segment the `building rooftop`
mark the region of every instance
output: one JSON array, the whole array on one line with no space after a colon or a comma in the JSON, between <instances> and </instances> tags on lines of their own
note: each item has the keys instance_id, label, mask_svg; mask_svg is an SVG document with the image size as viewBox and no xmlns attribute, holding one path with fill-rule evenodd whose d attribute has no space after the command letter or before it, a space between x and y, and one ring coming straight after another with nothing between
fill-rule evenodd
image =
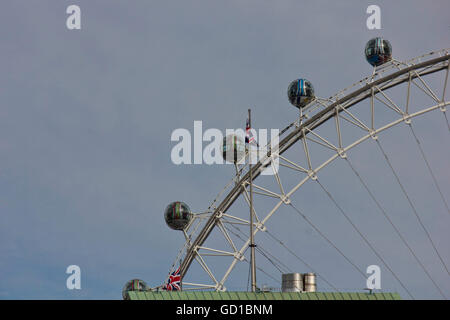
<instances>
[{"instance_id":1,"label":"building rooftop","mask_svg":"<svg viewBox=\"0 0 450 320\"><path fill-rule=\"evenodd\" d=\"M257 292L259 293L248 292L224 291L226 292L202 291L128 291L129 300L401 300L399 293L382 293L350 292L316 292L308 293L286 292Z\"/></svg>"}]
</instances>

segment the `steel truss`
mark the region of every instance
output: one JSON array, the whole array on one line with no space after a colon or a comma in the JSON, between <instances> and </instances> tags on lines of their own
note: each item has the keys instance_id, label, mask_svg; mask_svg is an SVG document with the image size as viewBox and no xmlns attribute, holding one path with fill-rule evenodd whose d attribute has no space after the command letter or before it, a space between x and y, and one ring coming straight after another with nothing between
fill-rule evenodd
<instances>
[{"instance_id":1,"label":"steel truss","mask_svg":"<svg viewBox=\"0 0 450 320\"><path fill-rule=\"evenodd\" d=\"M448 124L445 112L450 101L444 101L448 79L450 54L447 48L418 57L405 62L393 60L378 68L369 76L327 99L317 98L305 107L299 118L281 131L279 145L274 147L269 143L261 160L252 167L253 180L276 161L280 162L278 166L304 174L301 179L291 190L286 190L278 173L273 174L278 189L274 191L257 183L253 184L254 194L277 199L276 205L269 211L263 214L254 210L253 237L260 231L267 232L266 223L282 205L291 205L291 196L309 180L316 180L319 172L333 161L339 158L345 159L349 150L369 139L378 140L378 134L400 123L410 124L412 119L435 110L442 111ZM250 173L246 165L236 165L236 175L212 202L204 213L196 214L184 232L186 242L179 252L171 268L170 274L175 269L175 265L181 261L180 268L181 279L185 277L193 261L196 260L212 281L208 284L200 284L182 281L183 290L212 289L219 291L226 290L225 283L238 262L246 260L244 253L248 249L250 242L250 235L239 248L230 235L228 225L240 225L249 226L250 221L230 214L230 208L240 195L249 204L248 186ZM410 112L410 96L412 86L417 88L432 99L433 104L413 113ZM231 260L229 267L221 277L216 276L207 264L207 256L223 257ZM205 247L204 243L215 227L220 231L229 247L229 251ZM375 122L376 115L375 100L391 110L395 116L390 122L377 128ZM441 71L445 71L445 79L441 96L437 94L425 80L424 76ZM310 143L332 151L333 155L319 165L313 167ZM402 105L396 104L389 95L388 90L403 83L407 83L406 102ZM344 144L341 129L343 125L351 126L361 129L362 136L350 143ZM299 141L306 160L301 164L286 157L282 154ZM349 108L357 105L364 108L362 101L369 101L370 121L365 121L357 117ZM318 127L330 120L334 120L336 129L331 138L318 133ZM329 141L337 141L336 145ZM250 158L248 153L245 159Z\"/></svg>"}]
</instances>

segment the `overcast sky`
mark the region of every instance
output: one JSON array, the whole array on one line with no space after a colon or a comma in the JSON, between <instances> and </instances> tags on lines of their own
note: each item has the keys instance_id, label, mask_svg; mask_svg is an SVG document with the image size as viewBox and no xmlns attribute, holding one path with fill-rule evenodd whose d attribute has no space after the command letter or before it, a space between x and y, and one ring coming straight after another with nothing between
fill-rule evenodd
<instances>
[{"instance_id":1,"label":"overcast sky","mask_svg":"<svg viewBox=\"0 0 450 320\"><path fill-rule=\"evenodd\" d=\"M379 34L391 42L395 58L405 60L432 51L450 47L450 3L446 1L299 1L152 1L134 0L44 1L2 0L0 11L0 299L120 299L122 286L128 279L141 278L151 286L161 285L184 240L181 233L168 229L163 218L163 210L170 201L183 200L196 212L203 211L234 174L232 166L174 165L170 159L172 131L180 127L193 131L194 120L203 120L203 128L244 128L248 108L252 107L254 128L283 128L298 115L285 96L289 82L300 77L310 79L318 96L328 97L372 72L363 55L365 42ZM416 298L440 298L439 293L377 210L351 171L345 163L325 169L319 177L377 247ZM409 132L403 126L382 135L381 139L409 192L446 265L450 266L450 218ZM443 291L450 297L450 280L379 152L373 144L354 151L354 163L380 197L389 212ZM293 212L286 207L283 213L273 218L271 229L340 290L364 290L365 280ZM395 291L408 298L407 294L356 234L317 185L310 183L293 201L308 214L327 235L363 269L372 264L382 265L382 287L384 291ZM437 111L417 121L416 126L447 202L450 202L449 135L442 112ZM67 290L65 269L72 264L80 266L82 274L82 290ZM75 3L81 7L81 30L67 30L66 7ZM381 30L368 30L366 9L371 3L381 6ZM310 272L276 245L268 243L268 247L297 272ZM228 288L246 290L248 266L233 275ZM415 103L431 101L417 95ZM269 272L281 280L281 274L273 269ZM436 80L437 91L442 90L442 81ZM327 290L327 285L318 281L319 289ZM267 285L278 286L261 275Z\"/></svg>"}]
</instances>

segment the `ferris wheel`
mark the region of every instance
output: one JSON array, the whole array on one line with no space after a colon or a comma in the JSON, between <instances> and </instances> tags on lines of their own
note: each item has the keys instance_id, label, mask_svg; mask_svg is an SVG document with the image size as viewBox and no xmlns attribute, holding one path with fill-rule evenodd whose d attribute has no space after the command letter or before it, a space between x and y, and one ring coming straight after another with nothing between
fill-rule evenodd
<instances>
[{"instance_id":1,"label":"ferris wheel","mask_svg":"<svg viewBox=\"0 0 450 320\"><path fill-rule=\"evenodd\" d=\"M310 272L315 272L326 286L339 291L337 287L283 240L284 233L268 223L279 218L279 210L289 210L344 259L349 267L366 278L366 272L352 259L350 251L336 244L331 237L316 224L313 217L304 211L296 196L306 183L315 183L349 226L405 291L410 298L414 298L408 284L356 222L321 178L322 171L336 161L344 161L377 211L398 237L398 245L403 246L423 272L424 277L444 299L449 297L416 250L411 241L394 221L393 214L387 210L353 160L350 151L367 141L375 146L398 187L410 213L410 219L416 223L445 273L450 277L449 262L444 260L443 252L423 218L424 213L417 209L417 199L413 199L384 145L384 141L379 135L398 125L406 125L421 157L425 170L432 178L434 191L450 216L449 206L429 156L423 147L415 125L416 119L433 112L439 115L448 136L450 127L446 109L450 102L446 97L448 80L450 55L448 49L439 50L405 61L400 61L392 58L392 47L386 39L376 38L368 42L365 49L366 60L373 66L372 74L327 98L317 97L312 82L302 78L292 81L288 88L288 99L299 111L298 117L278 134L276 144L270 142L265 146L250 146L245 149L245 143L237 137L224 138L224 156L231 154L235 169L233 177L204 210L194 214L187 204L178 201L170 204L165 210L165 219L170 228L183 232L185 241L173 263L169 275L179 274L182 290L208 290L225 291L234 269L241 265L251 264L250 250L256 250L260 260L266 260L282 273L291 270L274 251L266 250L254 237L260 235L277 244ZM258 274L279 281L263 268L256 267ZM249 166L251 154L259 152L259 161ZM193 279L202 272L201 282ZM191 274L194 264L199 271ZM264 171L272 172L263 176Z\"/></svg>"}]
</instances>

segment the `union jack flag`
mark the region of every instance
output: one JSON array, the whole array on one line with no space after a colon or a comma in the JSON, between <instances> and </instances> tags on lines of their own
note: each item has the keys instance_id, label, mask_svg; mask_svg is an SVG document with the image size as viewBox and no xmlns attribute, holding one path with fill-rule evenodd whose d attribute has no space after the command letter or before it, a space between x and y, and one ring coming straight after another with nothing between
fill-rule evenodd
<instances>
[{"instance_id":1,"label":"union jack flag","mask_svg":"<svg viewBox=\"0 0 450 320\"><path fill-rule=\"evenodd\" d=\"M246 124L246 130L245 143L247 144L251 144L258 145L254 136L251 130L250 123L249 124L249 119L247 119Z\"/></svg>"},{"instance_id":2,"label":"union jack flag","mask_svg":"<svg viewBox=\"0 0 450 320\"><path fill-rule=\"evenodd\" d=\"M181 279L180 272L180 268L177 269L177 270L170 274L169 278L167 282L168 283L163 286L163 290L172 291L180 291L181 289L180 285Z\"/></svg>"}]
</instances>

